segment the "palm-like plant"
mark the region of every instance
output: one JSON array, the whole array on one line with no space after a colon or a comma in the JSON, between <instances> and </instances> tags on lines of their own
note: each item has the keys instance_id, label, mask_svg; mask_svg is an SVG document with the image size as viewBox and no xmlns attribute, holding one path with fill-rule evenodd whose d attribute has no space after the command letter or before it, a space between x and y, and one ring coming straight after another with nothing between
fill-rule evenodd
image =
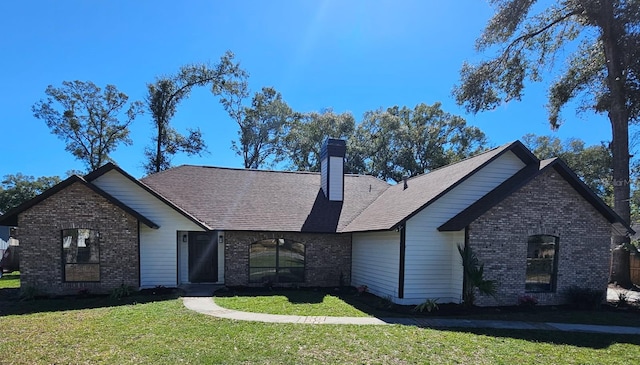
<instances>
[{"instance_id":1,"label":"palm-like plant","mask_svg":"<svg viewBox=\"0 0 640 365\"><path fill-rule=\"evenodd\" d=\"M478 258L469 245L460 246L459 244L458 250L462 259L462 263L464 276L463 287L463 302L465 306L473 306L475 301L475 296L476 290L482 294L489 295L495 298L497 291L497 281L484 279L484 264L479 262Z\"/></svg>"}]
</instances>

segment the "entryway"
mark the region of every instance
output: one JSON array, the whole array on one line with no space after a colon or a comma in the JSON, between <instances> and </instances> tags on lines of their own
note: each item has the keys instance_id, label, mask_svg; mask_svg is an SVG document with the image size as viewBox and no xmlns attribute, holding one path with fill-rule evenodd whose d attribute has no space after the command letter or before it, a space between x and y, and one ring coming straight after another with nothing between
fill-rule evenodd
<instances>
[{"instance_id":1,"label":"entryway","mask_svg":"<svg viewBox=\"0 0 640 365\"><path fill-rule=\"evenodd\" d=\"M218 282L218 249L217 238L214 232L189 232L188 256L189 283L213 283Z\"/></svg>"}]
</instances>

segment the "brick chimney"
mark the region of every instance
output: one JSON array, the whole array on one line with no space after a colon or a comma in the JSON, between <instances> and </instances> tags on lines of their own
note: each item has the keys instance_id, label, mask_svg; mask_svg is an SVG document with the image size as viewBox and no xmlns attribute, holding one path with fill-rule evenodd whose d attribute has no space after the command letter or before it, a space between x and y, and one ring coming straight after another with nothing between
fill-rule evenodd
<instances>
[{"instance_id":1,"label":"brick chimney","mask_svg":"<svg viewBox=\"0 0 640 365\"><path fill-rule=\"evenodd\" d=\"M321 150L321 185L325 196L331 201L343 201L344 191L344 160L346 152L346 142L343 140L328 138L324 143Z\"/></svg>"}]
</instances>

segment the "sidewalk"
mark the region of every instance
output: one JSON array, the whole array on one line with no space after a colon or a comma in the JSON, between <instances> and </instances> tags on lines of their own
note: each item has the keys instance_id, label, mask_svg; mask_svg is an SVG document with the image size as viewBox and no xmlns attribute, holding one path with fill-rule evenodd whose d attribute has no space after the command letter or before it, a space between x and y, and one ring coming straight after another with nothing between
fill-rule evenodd
<instances>
[{"instance_id":1,"label":"sidewalk","mask_svg":"<svg viewBox=\"0 0 640 365\"><path fill-rule=\"evenodd\" d=\"M640 335L640 327L631 327L577 324L507 321L476 320L434 318L386 318L364 317L345 317L311 316L280 315L244 312L222 308L215 303L212 297L184 297L183 302L186 308L204 314L221 318L236 320L275 323L326 324L382 325L391 325L395 324L408 325L431 328L486 328L532 330L541 330L599 333L635 335Z\"/></svg>"}]
</instances>

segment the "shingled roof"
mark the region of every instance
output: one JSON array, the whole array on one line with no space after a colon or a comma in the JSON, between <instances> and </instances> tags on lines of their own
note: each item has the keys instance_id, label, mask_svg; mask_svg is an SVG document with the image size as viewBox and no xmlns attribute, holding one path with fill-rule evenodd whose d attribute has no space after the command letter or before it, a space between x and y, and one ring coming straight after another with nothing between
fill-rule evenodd
<instances>
[{"instance_id":1,"label":"shingled roof","mask_svg":"<svg viewBox=\"0 0 640 365\"><path fill-rule=\"evenodd\" d=\"M270 171L185 165L145 177L142 182L173 204L187 211L196 219L212 229L233 230L314 232L346 232L384 230L392 229L462 182L469 176L506 152L511 151L526 162L538 161L520 142L516 141L490 150L484 153L408 180L411 189L403 190L403 184L391 185L374 177L363 175L345 175L344 202L330 202L325 197L320 189L320 173Z\"/></svg>"},{"instance_id":2,"label":"shingled roof","mask_svg":"<svg viewBox=\"0 0 640 365\"><path fill-rule=\"evenodd\" d=\"M437 229L440 231L458 231L462 229L517 190L547 170L553 169L557 172L588 202L592 204L611 224L618 234L623 235L636 233L631 226L627 223L605 203L559 158L550 158L528 166L504 182L493 190L442 225Z\"/></svg>"},{"instance_id":3,"label":"shingled roof","mask_svg":"<svg viewBox=\"0 0 640 365\"><path fill-rule=\"evenodd\" d=\"M145 177L142 182L171 202L187 211L197 219L213 229L236 230L311 232L340 232L384 191L391 186L385 182L370 176L346 174L344 178L344 202L330 202L325 198L321 189L321 177L320 173L270 171L184 165Z\"/></svg>"},{"instance_id":4,"label":"shingled roof","mask_svg":"<svg viewBox=\"0 0 640 365\"><path fill-rule=\"evenodd\" d=\"M18 215L28 209L36 205L57 193L65 189L73 184L78 183L88 188L107 200L149 227L155 229L160 227L158 225L146 217L128 206L108 193L87 181L84 178L77 175L73 175L52 187L39 195L29 200L10 210L3 215L0 215L0 225L7 226L18 226Z\"/></svg>"},{"instance_id":5,"label":"shingled roof","mask_svg":"<svg viewBox=\"0 0 640 365\"><path fill-rule=\"evenodd\" d=\"M360 215L353 220L343 231L349 232L393 229L412 216L423 209L461 183L474 173L505 153L511 151L526 163L538 161L521 142L517 141L487 151L483 153L456 163L451 164L422 175L417 176L407 180L408 189L404 189L404 184L397 184L388 189Z\"/></svg>"}]
</instances>

